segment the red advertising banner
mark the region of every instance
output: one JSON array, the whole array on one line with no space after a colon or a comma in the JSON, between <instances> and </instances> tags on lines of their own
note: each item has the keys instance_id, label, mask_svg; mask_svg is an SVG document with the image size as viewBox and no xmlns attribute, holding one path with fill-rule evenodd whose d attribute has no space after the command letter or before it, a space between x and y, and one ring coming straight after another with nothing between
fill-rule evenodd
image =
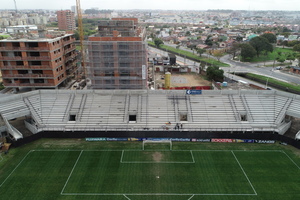
<instances>
[{"instance_id":1,"label":"red advertising banner","mask_svg":"<svg viewBox=\"0 0 300 200\"><path fill-rule=\"evenodd\" d=\"M211 139L211 142L227 143L231 143L236 141L233 139L221 139L213 138L215 139Z\"/></svg>"}]
</instances>

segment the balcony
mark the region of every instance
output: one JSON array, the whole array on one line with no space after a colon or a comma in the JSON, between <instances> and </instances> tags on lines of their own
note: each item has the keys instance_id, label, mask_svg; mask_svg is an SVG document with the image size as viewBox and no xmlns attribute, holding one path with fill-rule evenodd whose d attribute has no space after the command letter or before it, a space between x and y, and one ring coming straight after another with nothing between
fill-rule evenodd
<instances>
[{"instance_id":1,"label":"balcony","mask_svg":"<svg viewBox=\"0 0 300 200\"><path fill-rule=\"evenodd\" d=\"M0 51L49 51L49 48L47 47L0 47Z\"/></svg>"},{"instance_id":2,"label":"balcony","mask_svg":"<svg viewBox=\"0 0 300 200\"><path fill-rule=\"evenodd\" d=\"M51 74L34 74L30 73L32 74L2 74L2 77L5 78L53 78L55 77Z\"/></svg>"},{"instance_id":3,"label":"balcony","mask_svg":"<svg viewBox=\"0 0 300 200\"><path fill-rule=\"evenodd\" d=\"M28 69L26 70L33 69L45 69L52 70L52 68L48 65L30 65L32 66L24 65L26 66L20 65L13 65L9 66L3 66L2 65L1 70L5 70L20 69Z\"/></svg>"},{"instance_id":4,"label":"balcony","mask_svg":"<svg viewBox=\"0 0 300 200\"><path fill-rule=\"evenodd\" d=\"M65 50L64 53L66 54L70 52L75 50L77 48L74 46L72 47L71 47Z\"/></svg>"},{"instance_id":5,"label":"balcony","mask_svg":"<svg viewBox=\"0 0 300 200\"><path fill-rule=\"evenodd\" d=\"M76 41L73 39L69 39L71 40L63 41L63 45L66 46L66 45L74 43Z\"/></svg>"},{"instance_id":6,"label":"balcony","mask_svg":"<svg viewBox=\"0 0 300 200\"><path fill-rule=\"evenodd\" d=\"M40 61L49 61L52 59L48 56L44 56L34 57L28 57L12 56L3 56L1 60L0 58L0 60L5 61L22 61L33 60L37 61L35 60Z\"/></svg>"},{"instance_id":7,"label":"balcony","mask_svg":"<svg viewBox=\"0 0 300 200\"><path fill-rule=\"evenodd\" d=\"M55 87L57 86L50 83L4 83L4 86L7 87Z\"/></svg>"}]
</instances>

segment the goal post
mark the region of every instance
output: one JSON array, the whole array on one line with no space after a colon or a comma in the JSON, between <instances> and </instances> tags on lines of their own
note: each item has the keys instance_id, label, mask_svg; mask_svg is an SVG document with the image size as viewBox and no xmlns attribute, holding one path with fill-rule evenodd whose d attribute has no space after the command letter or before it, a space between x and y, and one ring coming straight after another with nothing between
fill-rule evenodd
<instances>
[{"instance_id":1,"label":"goal post","mask_svg":"<svg viewBox=\"0 0 300 200\"><path fill-rule=\"evenodd\" d=\"M172 141L170 140L143 140L142 146L142 150L145 150L145 144L149 143L150 144L169 144L169 150L172 150Z\"/></svg>"}]
</instances>

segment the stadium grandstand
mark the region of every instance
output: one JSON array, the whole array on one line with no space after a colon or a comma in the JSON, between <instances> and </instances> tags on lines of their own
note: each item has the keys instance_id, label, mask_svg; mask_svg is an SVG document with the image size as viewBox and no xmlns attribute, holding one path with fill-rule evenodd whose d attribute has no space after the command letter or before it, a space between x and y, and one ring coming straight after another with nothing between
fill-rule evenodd
<instances>
[{"instance_id":1,"label":"stadium grandstand","mask_svg":"<svg viewBox=\"0 0 300 200\"><path fill-rule=\"evenodd\" d=\"M26 93L11 95L2 95L0 101L0 116L1 129L7 131L13 140L18 140L24 137L22 131L14 127L10 122L14 119L24 117L25 126L33 134L44 132L106 132L118 131L127 132L145 132L149 131L164 132L174 129L183 132L225 132L274 133L282 135L291 127L290 117L300 118L300 96L284 92L272 90L250 90L204 91L200 94L191 95L184 90L158 90L154 91L148 90L37 90Z\"/></svg>"}]
</instances>

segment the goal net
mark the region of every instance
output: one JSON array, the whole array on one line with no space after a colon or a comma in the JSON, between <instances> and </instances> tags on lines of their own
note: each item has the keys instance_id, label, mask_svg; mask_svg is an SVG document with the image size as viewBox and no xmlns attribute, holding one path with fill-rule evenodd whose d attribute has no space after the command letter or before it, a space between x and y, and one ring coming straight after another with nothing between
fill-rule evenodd
<instances>
[{"instance_id":1,"label":"goal net","mask_svg":"<svg viewBox=\"0 0 300 200\"><path fill-rule=\"evenodd\" d=\"M170 140L144 140L142 144L142 150L145 150L145 148L150 149L165 149L172 150L172 141Z\"/></svg>"}]
</instances>

